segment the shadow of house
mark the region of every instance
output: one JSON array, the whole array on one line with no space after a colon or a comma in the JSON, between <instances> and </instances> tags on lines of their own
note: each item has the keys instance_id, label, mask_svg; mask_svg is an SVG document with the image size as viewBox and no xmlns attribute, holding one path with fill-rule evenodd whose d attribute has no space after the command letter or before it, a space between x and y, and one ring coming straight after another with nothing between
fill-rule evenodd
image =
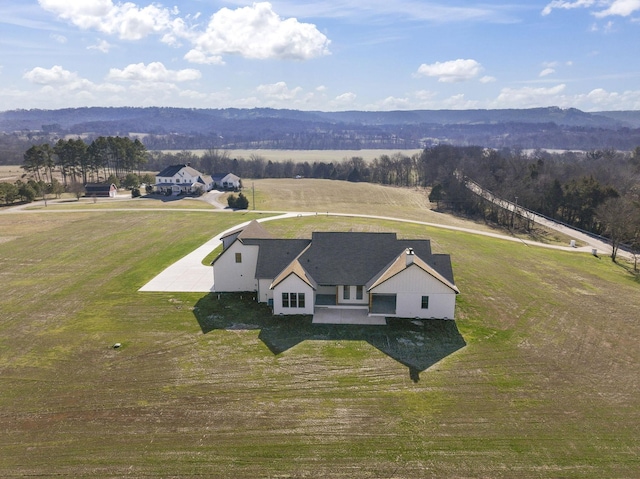
<instances>
[{"instance_id":1,"label":"shadow of house","mask_svg":"<svg viewBox=\"0 0 640 479\"><path fill-rule=\"evenodd\" d=\"M252 301L241 300L241 294L223 294L211 293L198 301L194 309L194 314L204 334L217 330L260 330L259 338L275 356L306 340L318 340L365 341L380 351L408 368L410 377L415 382L419 381L419 374L451 354L463 348L466 344L454 321L438 320L415 320L392 318L387 318L387 326L312 324L312 316L290 316L274 317L266 305Z\"/></svg>"}]
</instances>

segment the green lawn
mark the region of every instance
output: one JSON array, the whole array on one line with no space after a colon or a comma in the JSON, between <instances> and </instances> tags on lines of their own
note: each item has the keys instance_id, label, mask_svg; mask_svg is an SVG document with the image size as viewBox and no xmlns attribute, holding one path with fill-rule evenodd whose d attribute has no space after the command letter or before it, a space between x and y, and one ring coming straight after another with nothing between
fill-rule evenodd
<instances>
[{"instance_id":1,"label":"green lawn","mask_svg":"<svg viewBox=\"0 0 640 479\"><path fill-rule=\"evenodd\" d=\"M304 318L276 319L245 295L142 293L136 291L161 270L225 228L254 217L252 213L216 214L206 211L84 212L69 214L0 214L0 431L0 477L189 477L254 478L258 477L407 478L636 478L640 469L640 358L639 337L640 285L625 269L593 256L540 249L480 236L395 222L317 217L267 222L264 226L278 236L306 236L315 228L397 232L404 237L431 237L434 251L451 253L459 295L456 322L394 323L385 328L314 327Z\"/></svg>"}]
</instances>

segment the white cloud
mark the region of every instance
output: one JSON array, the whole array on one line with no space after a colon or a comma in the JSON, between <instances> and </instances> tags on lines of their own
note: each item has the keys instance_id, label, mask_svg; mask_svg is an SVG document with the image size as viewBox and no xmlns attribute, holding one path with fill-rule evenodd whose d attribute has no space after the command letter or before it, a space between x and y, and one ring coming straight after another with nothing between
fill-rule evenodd
<instances>
[{"instance_id":1,"label":"white cloud","mask_svg":"<svg viewBox=\"0 0 640 479\"><path fill-rule=\"evenodd\" d=\"M58 34L51 34L50 37L58 43L63 44L67 43L67 39L65 36Z\"/></svg>"},{"instance_id":2,"label":"white cloud","mask_svg":"<svg viewBox=\"0 0 640 479\"><path fill-rule=\"evenodd\" d=\"M339 95L332 100L331 104L334 105L344 106L353 104L356 99L357 95L355 93L351 92L346 92L344 93Z\"/></svg>"},{"instance_id":3,"label":"white cloud","mask_svg":"<svg viewBox=\"0 0 640 479\"><path fill-rule=\"evenodd\" d=\"M176 31L181 32L184 26L183 20L174 18L178 12L153 4L141 8L130 2L114 4L112 0L37 0L42 8L75 25L82 29L94 29L110 35L118 35L121 39L132 40L138 40L151 34Z\"/></svg>"},{"instance_id":4,"label":"white cloud","mask_svg":"<svg viewBox=\"0 0 640 479\"><path fill-rule=\"evenodd\" d=\"M260 94L269 100L288 101L295 99L298 94L302 91L302 87L297 87L290 90L285 82L278 82L274 84L259 85L256 90Z\"/></svg>"},{"instance_id":5,"label":"white cloud","mask_svg":"<svg viewBox=\"0 0 640 479\"><path fill-rule=\"evenodd\" d=\"M482 83L492 83L497 81L497 79L495 77L491 76L484 76L479 79L479 81Z\"/></svg>"},{"instance_id":6,"label":"white cloud","mask_svg":"<svg viewBox=\"0 0 640 479\"><path fill-rule=\"evenodd\" d=\"M467 109L472 109L477 108L479 102L471 100L466 100L464 94L458 94L444 100L441 104L443 108L450 109L456 109L460 110Z\"/></svg>"},{"instance_id":7,"label":"white cloud","mask_svg":"<svg viewBox=\"0 0 640 479\"><path fill-rule=\"evenodd\" d=\"M183 58L191 63L202 64L223 65L225 63L221 55L208 55L201 51L194 49L188 52Z\"/></svg>"},{"instance_id":8,"label":"white cloud","mask_svg":"<svg viewBox=\"0 0 640 479\"><path fill-rule=\"evenodd\" d=\"M546 5L542 11L542 15L549 15L555 9L562 9L589 8L594 7L598 8L607 7L602 10L591 12L595 17L600 18L611 16L621 16L626 17L640 10L640 0L577 0L573 1L559 0L554 0Z\"/></svg>"},{"instance_id":9,"label":"white cloud","mask_svg":"<svg viewBox=\"0 0 640 479\"><path fill-rule=\"evenodd\" d=\"M567 100L562 95L567 85L561 84L556 86L548 88L541 88L525 87L517 89L509 88L503 88L495 102L494 108L527 108L545 106L565 106Z\"/></svg>"},{"instance_id":10,"label":"white cloud","mask_svg":"<svg viewBox=\"0 0 640 479\"><path fill-rule=\"evenodd\" d=\"M442 62L438 62L431 64L422 64L416 73L417 76L437 77L439 82L448 82L446 83L466 81L470 80L477 76L483 69L480 63L471 59L458 59L452 61Z\"/></svg>"},{"instance_id":11,"label":"white cloud","mask_svg":"<svg viewBox=\"0 0 640 479\"><path fill-rule=\"evenodd\" d=\"M152 34L159 35L162 42L177 47L183 40L193 45L184 58L190 62L204 64L223 64L222 55L233 54L256 59L287 59L304 60L329 54L329 39L312 24L299 22L296 18L282 18L274 12L270 3L262 2L236 9L222 8L212 15L204 31L196 31L199 14L180 18L177 8L169 9L155 3L140 7L134 3L110 0L37 0L42 8L82 29L94 30L126 40L139 40Z\"/></svg>"},{"instance_id":12,"label":"white cloud","mask_svg":"<svg viewBox=\"0 0 640 479\"><path fill-rule=\"evenodd\" d=\"M99 40L97 44L93 45L87 47L87 49L92 50L97 50L103 53L107 53L109 52L111 48L111 44L104 40Z\"/></svg>"},{"instance_id":13,"label":"white cloud","mask_svg":"<svg viewBox=\"0 0 640 479\"><path fill-rule=\"evenodd\" d=\"M555 73L555 69L550 67L544 69L539 73L539 77L544 77L552 74Z\"/></svg>"},{"instance_id":14,"label":"white cloud","mask_svg":"<svg viewBox=\"0 0 640 479\"><path fill-rule=\"evenodd\" d=\"M572 1L558 0L554 0L546 5L542 11L542 15L547 15L551 13L553 9L570 9L590 7L597 2L594 0L580 0Z\"/></svg>"},{"instance_id":15,"label":"white cloud","mask_svg":"<svg viewBox=\"0 0 640 479\"><path fill-rule=\"evenodd\" d=\"M609 92L601 88L598 88L593 90L586 95L578 96L575 103L583 105L584 109L597 110L636 110L640 109L640 90L634 90L626 91L621 93L617 92Z\"/></svg>"},{"instance_id":16,"label":"white cloud","mask_svg":"<svg viewBox=\"0 0 640 479\"><path fill-rule=\"evenodd\" d=\"M329 54L329 40L314 25L300 22L294 18L283 19L274 12L270 3L263 2L232 10L224 7L212 16L206 30L193 39L194 47L184 58L199 63L219 63L221 55L232 54L255 59L267 59L272 58L304 60Z\"/></svg>"},{"instance_id":17,"label":"white cloud","mask_svg":"<svg viewBox=\"0 0 640 479\"><path fill-rule=\"evenodd\" d=\"M173 70L169 70L160 62L153 62L146 65L143 63L131 64L121 70L114 68L110 69L107 79L118 81L127 81L156 82L161 83L190 81L200 79L201 75L200 71L193 69Z\"/></svg>"},{"instance_id":18,"label":"white cloud","mask_svg":"<svg viewBox=\"0 0 640 479\"><path fill-rule=\"evenodd\" d=\"M37 67L28 72L23 75L23 78L33 83L44 85L57 84L63 84L78 80L77 74L69 71L58 65L56 65L49 69L46 69L41 67Z\"/></svg>"},{"instance_id":19,"label":"white cloud","mask_svg":"<svg viewBox=\"0 0 640 479\"><path fill-rule=\"evenodd\" d=\"M614 15L626 17L632 14L640 9L640 0L614 0L608 8L599 12L594 13L596 17L600 18Z\"/></svg>"}]
</instances>

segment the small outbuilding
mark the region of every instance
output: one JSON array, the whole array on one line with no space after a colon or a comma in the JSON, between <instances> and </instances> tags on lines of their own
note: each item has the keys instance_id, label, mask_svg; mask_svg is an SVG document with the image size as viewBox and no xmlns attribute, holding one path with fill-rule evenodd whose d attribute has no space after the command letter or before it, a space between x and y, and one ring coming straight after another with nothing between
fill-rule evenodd
<instances>
[{"instance_id":1,"label":"small outbuilding","mask_svg":"<svg viewBox=\"0 0 640 479\"><path fill-rule=\"evenodd\" d=\"M242 182L241 178L236 175L232 173L227 173L223 174L216 174L212 176L213 181L215 189L226 190L237 190L242 188Z\"/></svg>"},{"instance_id":2,"label":"small outbuilding","mask_svg":"<svg viewBox=\"0 0 640 479\"><path fill-rule=\"evenodd\" d=\"M108 197L112 198L116 197L117 193L117 188L115 184L111 183L87 183L85 186L85 197Z\"/></svg>"}]
</instances>

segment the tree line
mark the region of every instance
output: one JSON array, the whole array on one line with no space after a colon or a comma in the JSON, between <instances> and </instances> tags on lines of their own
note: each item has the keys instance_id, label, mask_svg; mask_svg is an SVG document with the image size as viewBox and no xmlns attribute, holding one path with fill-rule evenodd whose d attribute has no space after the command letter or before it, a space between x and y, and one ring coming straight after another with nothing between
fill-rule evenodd
<instances>
[{"instance_id":1,"label":"tree line","mask_svg":"<svg viewBox=\"0 0 640 479\"><path fill-rule=\"evenodd\" d=\"M258 155L252 155L247 159L230 157L227 151L212 149L199 156L186 152L170 154L152 154L150 162L161 166L178 162L188 162L207 172L232 172L244 178L283 178L302 177L376 183L393 186L430 188L430 197L439 207L462 215L476 217L504 227L532 228L533 222L524 215L516 215L472 192L464 183L470 178L498 197L511 201L519 206L592 233L607 236L613 245L613 258L622 242L640 249L640 146L628 153L610 149L557 153L541 150L526 152L519 149L493 149L476 146L437 145L410 156L401 153L383 154L369 162L355 156L336 162L295 162L291 160L280 162L268 161Z\"/></svg>"},{"instance_id":2,"label":"tree line","mask_svg":"<svg viewBox=\"0 0 640 479\"><path fill-rule=\"evenodd\" d=\"M81 140L60 140L53 147L47 144L31 146L24 154L24 169L32 175L35 182L54 183L53 172L59 171L63 179L63 187L70 188L74 183L127 177L144 166L152 170L159 170L171 164L188 164L207 174L233 173L244 178L289 178L300 177L377 183L391 186L431 188L430 199L440 206L458 214L478 217L490 222L509 227L520 225L531 228L531 222L514 215L470 191L465 184L466 179L471 179L499 197L516 203L520 206L593 233L610 236L614 245L624 242L635 245L640 240L640 146L628 153L610 149L556 153L543 150L493 149L477 146L435 145L411 156L401 153L383 154L371 161L355 156L338 161L270 161L255 153L248 158L232 158L227 150L210 149L200 156L188 151L174 153L148 152L140 141L117 137L99 137L88 145Z\"/></svg>"},{"instance_id":3,"label":"tree line","mask_svg":"<svg viewBox=\"0 0 640 479\"><path fill-rule=\"evenodd\" d=\"M613 246L612 259L616 259L618 249L624 242L635 251L640 251L640 146L628 154L611 149L590 151L583 153L552 153L539 150L526 154L519 150L494 150L475 147L462 148L445 146L425 150L421 156L426 183L432 187L430 199L445 208L510 228L520 225L525 228L531 228L533 223L524 208L594 234L606 236ZM471 191L466 185L470 179L497 197L519 206L521 214L516 214Z\"/></svg>"},{"instance_id":4,"label":"tree line","mask_svg":"<svg viewBox=\"0 0 640 479\"><path fill-rule=\"evenodd\" d=\"M128 173L141 172L142 168L148 161L146 146L138 139L132 140L127 137L99 137L88 144L81 139L61 139L52 146L48 143L44 143L31 146L24 154L24 161L22 168L34 177L36 181L53 182L54 178L54 172L59 172L64 186L74 183L102 182L107 181L109 177L124 178Z\"/></svg>"}]
</instances>

